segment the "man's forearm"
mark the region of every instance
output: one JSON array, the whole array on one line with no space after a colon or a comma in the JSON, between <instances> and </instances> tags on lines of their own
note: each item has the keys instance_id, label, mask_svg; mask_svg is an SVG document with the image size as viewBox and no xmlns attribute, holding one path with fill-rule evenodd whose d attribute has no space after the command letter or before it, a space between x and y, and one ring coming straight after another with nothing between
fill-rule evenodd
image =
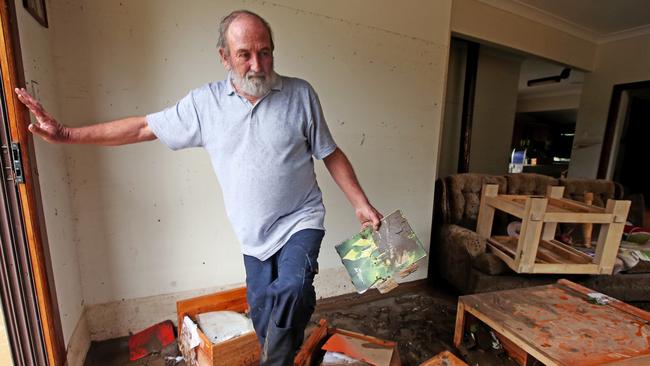
<instances>
[{"instance_id":1,"label":"man's forearm","mask_svg":"<svg viewBox=\"0 0 650 366\"><path fill-rule=\"evenodd\" d=\"M348 159L342 151L337 148L336 150L324 159L325 165L336 183L344 193L354 208L357 209L369 204L368 200L364 192L359 183L352 166Z\"/></svg>"},{"instance_id":2,"label":"man's forearm","mask_svg":"<svg viewBox=\"0 0 650 366\"><path fill-rule=\"evenodd\" d=\"M102 123L80 127L65 127L69 139L62 142L77 144L92 144L113 146L148 141L157 138L150 129L144 116L138 116Z\"/></svg>"}]
</instances>

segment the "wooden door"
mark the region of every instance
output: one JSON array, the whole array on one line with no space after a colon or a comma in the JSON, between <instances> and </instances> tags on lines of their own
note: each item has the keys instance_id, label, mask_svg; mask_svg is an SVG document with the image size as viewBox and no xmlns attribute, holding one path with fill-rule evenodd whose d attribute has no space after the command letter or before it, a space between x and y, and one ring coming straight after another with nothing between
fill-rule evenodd
<instances>
[{"instance_id":1,"label":"wooden door","mask_svg":"<svg viewBox=\"0 0 650 366\"><path fill-rule=\"evenodd\" d=\"M2 245L0 252L0 286L8 333L15 365L63 365L65 361L65 350L50 261L39 189L32 136L28 131L29 115L27 110L18 100L13 89L24 85L15 11L13 0L0 0L0 73L2 77L1 93L2 125L0 136L2 140L2 158L1 223ZM22 166L17 166L13 161L20 161Z\"/></svg>"}]
</instances>

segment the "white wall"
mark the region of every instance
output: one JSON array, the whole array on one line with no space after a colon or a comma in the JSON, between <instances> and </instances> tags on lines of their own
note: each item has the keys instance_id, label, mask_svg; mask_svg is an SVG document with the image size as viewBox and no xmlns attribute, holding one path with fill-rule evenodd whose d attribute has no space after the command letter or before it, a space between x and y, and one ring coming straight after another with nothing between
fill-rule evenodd
<instances>
[{"instance_id":1,"label":"white wall","mask_svg":"<svg viewBox=\"0 0 650 366\"><path fill-rule=\"evenodd\" d=\"M592 178L596 177L611 98L613 86L619 84L650 80L650 35L645 35L607 43L599 45L596 58L595 69L592 73L586 74L581 98L569 172L569 176Z\"/></svg>"},{"instance_id":2,"label":"white wall","mask_svg":"<svg viewBox=\"0 0 650 366\"><path fill-rule=\"evenodd\" d=\"M514 124L518 92L519 70L523 59L503 51L481 45L479 52L471 137L469 171L474 173L495 174L499 175L507 173L510 156L510 149Z\"/></svg>"},{"instance_id":3,"label":"white wall","mask_svg":"<svg viewBox=\"0 0 650 366\"><path fill-rule=\"evenodd\" d=\"M76 226L77 214L72 208L72 196L73 190L70 185L70 177L67 170L65 149L61 146L52 146L35 139L35 147L44 212L56 288L56 292L63 330L64 340L67 345L83 310L83 303L79 262L76 249ZM28 89L34 92L43 105L55 115L59 115L60 111L57 99L59 95L57 71L53 61L53 30L41 27L23 7L21 0L15 1L21 46L22 58Z\"/></svg>"},{"instance_id":4,"label":"white wall","mask_svg":"<svg viewBox=\"0 0 650 366\"><path fill-rule=\"evenodd\" d=\"M247 8L264 15L274 28L276 39L276 69L282 74L302 77L310 81L319 93L330 127L337 141L355 165L359 177L373 203L386 214L400 207L428 247L449 38L450 1L413 1L402 5L389 1L330 2L196 1L101 1L97 2L71 1L50 3L60 109L57 115L68 124L76 126L131 115L157 111L175 102L192 88L225 75L217 59L215 44L217 19L233 9ZM74 146L66 148L76 223L83 296L91 304L244 282L244 273L240 250L225 214L220 190L205 151L193 150L172 153L157 141L138 145L116 148ZM352 209L319 162L317 172L328 212L326 222L328 229L320 255L321 273L317 282L319 294L330 295L352 291L333 246L359 229ZM408 280L426 277L425 266ZM61 178L56 172L50 172L48 179Z\"/></svg>"},{"instance_id":5,"label":"white wall","mask_svg":"<svg viewBox=\"0 0 650 366\"><path fill-rule=\"evenodd\" d=\"M437 177L445 177L458 172L459 145L461 137L461 122L467 51L467 43L459 40L452 41L450 46L445 99L445 104L440 151L440 157Z\"/></svg>"}]
</instances>

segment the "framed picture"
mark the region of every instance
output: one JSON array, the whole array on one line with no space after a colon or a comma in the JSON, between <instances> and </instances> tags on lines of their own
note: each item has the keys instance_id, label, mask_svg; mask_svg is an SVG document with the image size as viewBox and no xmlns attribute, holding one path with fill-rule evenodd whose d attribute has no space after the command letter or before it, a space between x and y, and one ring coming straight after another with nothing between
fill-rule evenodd
<instances>
[{"instance_id":1,"label":"framed picture","mask_svg":"<svg viewBox=\"0 0 650 366\"><path fill-rule=\"evenodd\" d=\"M23 5L28 12L43 26L47 28L48 27L47 14L45 0L23 0Z\"/></svg>"}]
</instances>

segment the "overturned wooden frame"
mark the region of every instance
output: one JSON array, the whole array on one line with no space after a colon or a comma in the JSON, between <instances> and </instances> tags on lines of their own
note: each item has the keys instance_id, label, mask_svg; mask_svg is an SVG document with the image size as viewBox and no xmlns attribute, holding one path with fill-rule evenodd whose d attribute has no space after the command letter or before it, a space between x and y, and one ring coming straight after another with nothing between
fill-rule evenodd
<instances>
[{"instance_id":1,"label":"overturned wooden frame","mask_svg":"<svg viewBox=\"0 0 650 366\"><path fill-rule=\"evenodd\" d=\"M476 232L482 237L486 239L491 250L512 269L519 273L597 274L612 274L613 268L631 201L619 200L608 200L606 207L602 208L563 198L564 187L548 187L546 196L508 195L498 195L498 185L483 185ZM601 224L594 258L554 239L557 223L572 223ZM521 219L522 223L520 234L518 238L491 235L495 210L501 210Z\"/></svg>"}]
</instances>

